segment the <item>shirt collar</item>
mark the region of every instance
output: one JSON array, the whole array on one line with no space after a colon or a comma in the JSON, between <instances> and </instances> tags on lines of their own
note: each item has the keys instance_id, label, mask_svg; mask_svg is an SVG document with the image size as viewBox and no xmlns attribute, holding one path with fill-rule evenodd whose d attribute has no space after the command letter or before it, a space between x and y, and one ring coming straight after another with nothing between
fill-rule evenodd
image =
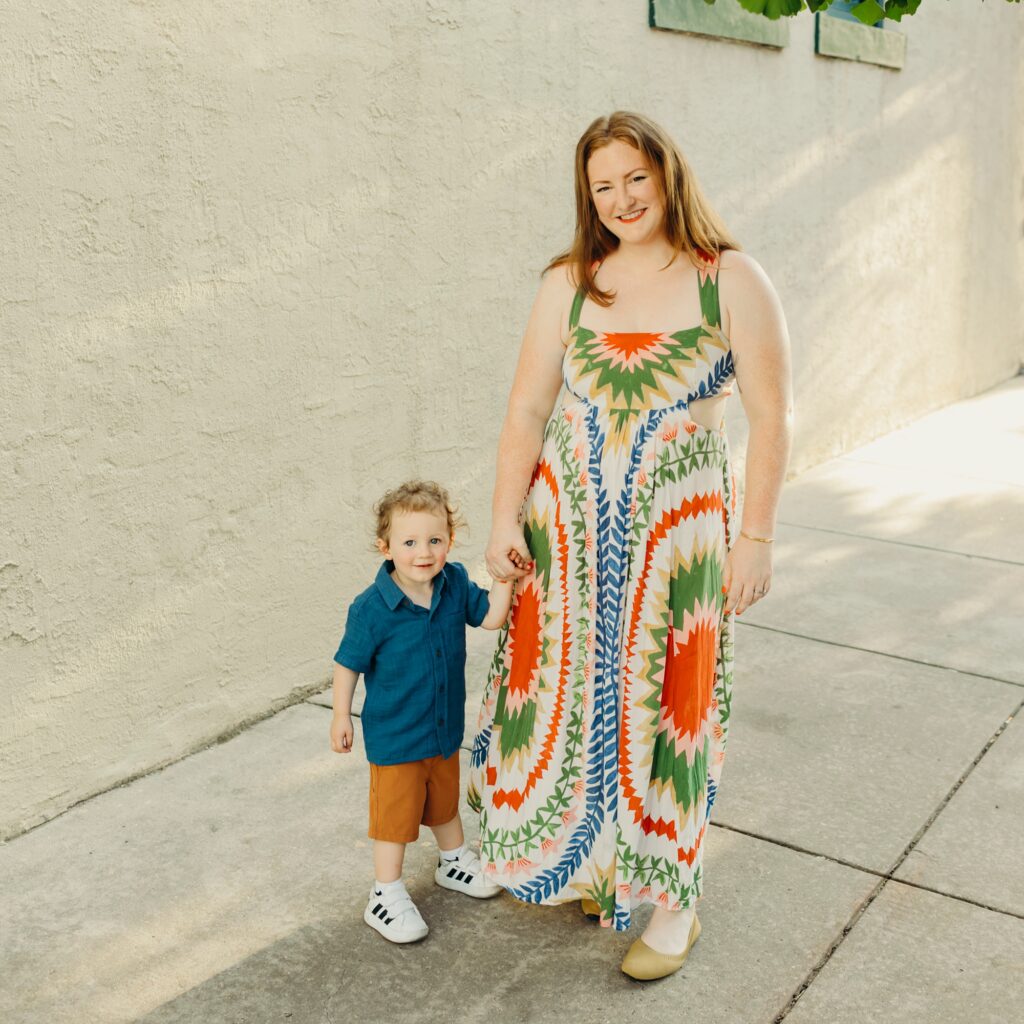
<instances>
[{"instance_id":1,"label":"shirt collar","mask_svg":"<svg viewBox=\"0 0 1024 1024\"><path fill-rule=\"evenodd\" d=\"M390 560L385 560L379 569L374 583L391 612L396 610L406 596L390 575L394 570L394 562ZM436 609L445 584L448 569L447 564L435 578L433 588L430 613Z\"/></svg>"}]
</instances>

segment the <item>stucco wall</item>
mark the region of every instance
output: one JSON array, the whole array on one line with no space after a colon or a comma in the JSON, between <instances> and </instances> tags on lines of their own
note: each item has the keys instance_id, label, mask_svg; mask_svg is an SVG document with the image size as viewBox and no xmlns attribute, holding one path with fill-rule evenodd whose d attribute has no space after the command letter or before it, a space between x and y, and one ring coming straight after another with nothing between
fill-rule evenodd
<instances>
[{"instance_id":1,"label":"stucco wall","mask_svg":"<svg viewBox=\"0 0 1024 1024\"><path fill-rule=\"evenodd\" d=\"M621 106L650 112L676 135L727 222L772 276L787 308L794 345L799 414L795 470L1016 373L1022 346L1023 16L1007 3L937 4L905 23L910 46L903 72L814 57L812 16L793 22L791 46L781 52L648 29L646 3L459 2L121 2L3 4L0 129L0 314L4 359L0 398L0 759L0 835L15 833L112 784L171 759L325 681L344 605L372 572L367 507L381 489L414 472L439 477L462 498L472 527L459 556L476 567L486 535L493 454L518 342L541 266L569 239L572 145L592 117Z\"/></svg>"}]
</instances>

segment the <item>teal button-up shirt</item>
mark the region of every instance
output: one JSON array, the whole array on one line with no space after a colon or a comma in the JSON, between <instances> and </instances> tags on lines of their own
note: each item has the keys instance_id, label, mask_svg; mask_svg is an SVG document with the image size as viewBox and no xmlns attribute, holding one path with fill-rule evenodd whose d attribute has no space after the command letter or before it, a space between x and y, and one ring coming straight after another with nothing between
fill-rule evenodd
<instances>
[{"instance_id":1,"label":"teal button-up shirt","mask_svg":"<svg viewBox=\"0 0 1024 1024\"><path fill-rule=\"evenodd\" d=\"M349 609L345 632L333 660L364 676L366 694L361 721L368 761L378 765L398 764L439 755L448 758L459 748L464 734L466 625L480 626L489 609L489 593L471 581L464 565L448 562L435 579L430 610L411 602L390 576L395 564L386 560L378 572L375 582L355 599Z\"/></svg>"}]
</instances>

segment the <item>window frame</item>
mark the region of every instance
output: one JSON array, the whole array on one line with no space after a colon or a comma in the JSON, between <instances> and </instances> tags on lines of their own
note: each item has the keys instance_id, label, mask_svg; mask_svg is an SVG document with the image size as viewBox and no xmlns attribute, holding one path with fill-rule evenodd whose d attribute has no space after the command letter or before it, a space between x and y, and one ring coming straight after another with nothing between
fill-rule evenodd
<instances>
[{"instance_id":1,"label":"window frame","mask_svg":"<svg viewBox=\"0 0 1024 1024\"><path fill-rule=\"evenodd\" d=\"M816 14L815 37L815 53L821 57L856 61L898 70L903 68L906 58L907 38L903 33L886 27L884 19L872 25L865 25L849 13L858 0L835 0L829 8Z\"/></svg>"},{"instance_id":2,"label":"window frame","mask_svg":"<svg viewBox=\"0 0 1024 1024\"><path fill-rule=\"evenodd\" d=\"M712 6L701 0L649 0L649 24L652 29L681 32L780 50L789 44L789 26L786 19L773 21L745 10L734 0L720 0Z\"/></svg>"}]
</instances>

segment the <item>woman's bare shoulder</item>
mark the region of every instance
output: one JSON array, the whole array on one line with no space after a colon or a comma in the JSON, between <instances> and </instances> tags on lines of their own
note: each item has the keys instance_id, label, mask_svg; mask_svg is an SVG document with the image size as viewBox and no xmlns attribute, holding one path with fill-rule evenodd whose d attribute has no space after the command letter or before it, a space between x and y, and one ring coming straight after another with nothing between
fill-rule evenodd
<instances>
[{"instance_id":1,"label":"woman's bare shoulder","mask_svg":"<svg viewBox=\"0 0 1024 1024\"><path fill-rule=\"evenodd\" d=\"M737 250L726 250L719 255L719 264L721 279L723 283L729 282L735 285L751 285L756 286L758 282L770 284L768 277L761 265L754 257L745 252Z\"/></svg>"},{"instance_id":2,"label":"woman's bare shoulder","mask_svg":"<svg viewBox=\"0 0 1024 1024\"><path fill-rule=\"evenodd\" d=\"M578 287L575 278L571 264L560 264L546 270L542 277L534 304L534 317L536 321L547 325L546 332L556 332L563 345L566 340L570 310Z\"/></svg>"},{"instance_id":3,"label":"woman's bare shoulder","mask_svg":"<svg viewBox=\"0 0 1024 1024\"><path fill-rule=\"evenodd\" d=\"M759 262L747 253L735 250L727 250L719 256L719 284L721 297L733 309L746 309L776 305L779 299L769 277Z\"/></svg>"},{"instance_id":4,"label":"woman's bare shoulder","mask_svg":"<svg viewBox=\"0 0 1024 1024\"><path fill-rule=\"evenodd\" d=\"M564 297L566 294L574 296L580 284L576 279L576 271L573 263L567 262L549 268L542 275L541 290L554 296Z\"/></svg>"},{"instance_id":5,"label":"woman's bare shoulder","mask_svg":"<svg viewBox=\"0 0 1024 1024\"><path fill-rule=\"evenodd\" d=\"M731 250L720 254L719 292L723 314L723 326L734 350L746 349L753 343L762 346L770 339L784 340L786 333L784 313L777 293L767 274L758 261L746 253Z\"/></svg>"}]
</instances>

